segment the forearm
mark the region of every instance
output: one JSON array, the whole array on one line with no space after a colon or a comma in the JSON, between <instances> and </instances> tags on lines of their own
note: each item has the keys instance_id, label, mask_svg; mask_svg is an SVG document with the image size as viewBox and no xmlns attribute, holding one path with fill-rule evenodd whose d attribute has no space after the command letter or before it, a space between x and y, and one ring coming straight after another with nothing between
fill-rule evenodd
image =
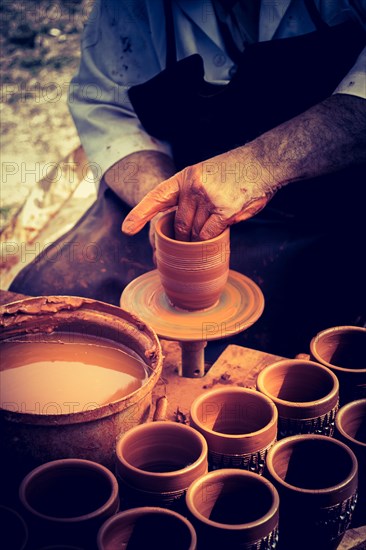
<instances>
[{"instance_id":1,"label":"forearm","mask_svg":"<svg viewBox=\"0 0 366 550\"><path fill-rule=\"evenodd\" d=\"M351 165L366 162L366 100L350 95L338 94L332 96L324 101L298 116L266 133L244 147L249 149L251 155L260 165L263 178L268 185L276 189L290 182L311 178L345 168Z\"/></svg>"},{"instance_id":2,"label":"forearm","mask_svg":"<svg viewBox=\"0 0 366 550\"><path fill-rule=\"evenodd\" d=\"M158 151L148 150L133 153L123 158L108 170L105 175L105 180L108 186L123 200L132 207L139 203L145 195L159 184L159 183L168 178L175 172L174 161L167 155Z\"/></svg>"}]
</instances>

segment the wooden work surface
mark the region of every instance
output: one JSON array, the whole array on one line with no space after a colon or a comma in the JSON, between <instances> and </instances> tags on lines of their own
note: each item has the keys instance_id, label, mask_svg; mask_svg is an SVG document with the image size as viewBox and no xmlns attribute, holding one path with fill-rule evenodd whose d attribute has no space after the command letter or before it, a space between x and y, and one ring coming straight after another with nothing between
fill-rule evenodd
<instances>
[{"instance_id":1,"label":"wooden work surface","mask_svg":"<svg viewBox=\"0 0 366 550\"><path fill-rule=\"evenodd\" d=\"M233 385L254 388L258 373L266 366L283 358L270 354L234 345L229 345L207 372L204 377L195 379L183 378L179 375L180 367L180 347L176 342L162 341L164 356L164 365L162 379L153 392L153 401L154 405L159 397L166 395L168 400L167 420L189 421L189 409L192 402L199 394L212 388L218 388L224 385ZM366 526L355 529L351 529L347 531L340 545L337 550L366 550ZM22 295L0 290L0 305L24 298Z\"/></svg>"}]
</instances>

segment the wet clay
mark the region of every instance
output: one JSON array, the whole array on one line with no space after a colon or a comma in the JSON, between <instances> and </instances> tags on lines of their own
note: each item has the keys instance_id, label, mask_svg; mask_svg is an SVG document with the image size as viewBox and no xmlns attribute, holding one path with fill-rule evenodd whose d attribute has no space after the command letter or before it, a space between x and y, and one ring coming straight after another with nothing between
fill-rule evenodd
<instances>
[{"instance_id":1,"label":"wet clay","mask_svg":"<svg viewBox=\"0 0 366 550\"><path fill-rule=\"evenodd\" d=\"M170 212L161 218L156 225L156 262L162 285L170 301L174 306L187 310L200 310L214 306L218 301L228 279L230 251L230 228L225 229L222 234L205 242L183 242L174 239L174 212Z\"/></svg>"},{"instance_id":2,"label":"wet clay","mask_svg":"<svg viewBox=\"0 0 366 550\"><path fill-rule=\"evenodd\" d=\"M142 362L106 339L81 334L60 332L56 334L29 335L21 339L5 341L0 346L2 362L0 375L1 393L1 405L2 409L43 414L64 414L79 411L113 402L131 393L141 387L147 379L148 373Z\"/></svg>"},{"instance_id":3,"label":"wet clay","mask_svg":"<svg viewBox=\"0 0 366 550\"><path fill-rule=\"evenodd\" d=\"M259 287L250 279L240 273L230 270L226 286L220 296L218 303L213 307L195 311L184 311L179 309L171 304L162 287L158 271L153 270L137 278L126 287L121 297L121 307L128 311L132 311L153 328L159 336L168 339L177 340L181 342L194 341L211 341L237 334L251 326L262 314L264 307L264 297Z\"/></svg>"}]
</instances>

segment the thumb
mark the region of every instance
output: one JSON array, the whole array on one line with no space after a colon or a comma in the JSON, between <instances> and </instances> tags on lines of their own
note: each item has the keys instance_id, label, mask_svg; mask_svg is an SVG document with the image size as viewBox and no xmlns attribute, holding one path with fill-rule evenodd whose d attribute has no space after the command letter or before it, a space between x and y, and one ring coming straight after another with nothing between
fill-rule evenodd
<instances>
[{"instance_id":1,"label":"thumb","mask_svg":"<svg viewBox=\"0 0 366 550\"><path fill-rule=\"evenodd\" d=\"M125 219L122 225L122 231L126 234L133 235L140 231L148 221L150 221L157 213L165 211L178 204L179 195L180 189L179 184L180 178L179 173L161 183L144 197L137 206L132 209Z\"/></svg>"}]
</instances>

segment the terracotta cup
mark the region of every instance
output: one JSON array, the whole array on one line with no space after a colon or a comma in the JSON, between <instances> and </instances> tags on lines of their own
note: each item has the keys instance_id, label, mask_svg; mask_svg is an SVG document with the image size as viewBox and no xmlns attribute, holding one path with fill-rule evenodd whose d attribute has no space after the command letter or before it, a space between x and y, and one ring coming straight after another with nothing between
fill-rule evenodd
<instances>
[{"instance_id":1,"label":"terracotta cup","mask_svg":"<svg viewBox=\"0 0 366 550\"><path fill-rule=\"evenodd\" d=\"M153 506L170 507L180 511L184 506L184 496L188 487L194 479L207 472L207 444L202 435L186 425L172 422L158 421L137 426L124 434L117 442L116 449L116 470L127 506Z\"/></svg>"},{"instance_id":2,"label":"terracotta cup","mask_svg":"<svg viewBox=\"0 0 366 550\"><path fill-rule=\"evenodd\" d=\"M9 550L24 550L27 544L28 538L28 528L23 518L13 509L6 506L0 505L0 541L2 548L5 548Z\"/></svg>"},{"instance_id":3,"label":"terracotta cup","mask_svg":"<svg viewBox=\"0 0 366 550\"><path fill-rule=\"evenodd\" d=\"M277 488L280 498L280 520L281 548L288 550L301 549L328 550L337 548L346 530L350 524L357 497L357 461L355 455L348 446L330 437L306 434L289 437L276 443L267 455L266 468L266 475Z\"/></svg>"},{"instance_id":4,"label":"terracotta cup","mask_svg":"<svg viewBox=\"0 0 366 550\"><path fill-rule=\"evenodd\" d=\"M336 429L335 432L335 437L348 445L356 455L359 467L359 492L358 499L352 524L353 526L366 525L366 399L356 400L345 405L338 411L335 422Z\"/></svg>"},{"instance_id":5,"label":"terracotta cup","mask_svg":"<svg viewBox=\"0 0 366 550\"><path fill-rule=\"evenodd\" d=\"M162 285L170 301L173 305L186 310L199 310L211 307L217 303L228 279L230 251L230 231L228 227L221 235L209 240L200 242L185 242L174 240L174 220L175 212L169 212L156 223L156 262Z\"/></svg>"},{"instance_id":6,"label":"terracotta cup","mask_svg":"<svg viewBox=\"0 0 366 550\"><path fill-rule=\"evenodd\" d=\"M262 370L257 379L257 389L271 399L275 404L278 410L278 439L293 435L307 433L314 433L331 436L334 430L335 415L338 409L339 391L339 384L337 378L331 370L314 362L303 360L290 359L278 361Z\"/></svg>"},{"instance_id":7,"label":"terracotta cup","mask_svg":"<svg viewBox=\"0 0 366 550\"><path fill-rule=\"evenodd\" d=\"M272 401L260 393L253 390L237 387L224 388L206 391L193 401L190 411L190 424L204 436L208 444L210 469L227 468L239 468L249 470L261 474L264 468L266 453L276 440L277 426L277 410Z\"/></svg>"},{"instance_id":8,"label":"terracotta cup","mask_svg":"<svg viewBox=\"0 0 366 550\"><path fill-rule=\"evenodd\" d=\"M310 355L312 359L328 367L337 375L340 385L340 401L341 405L353 400L362 398L366 398L366 328L351 326L339 326L319 332L311 341L310 346Z\"/></svg>"},{"instance_id":9,"label":"terracotta cup","mask_svg":"<svg viewBox=\"0 0 366 550\"><path fill-rule=\"evenodd\" d=\"M140 507L119 513L105 522L98 533L97 541L99 550L120 550L124 549L133 550L151 549L168 550L195 550L197 543L196 533L191 523L183 516L173 511L157 507Z\"/></svg>"},{"instance_id":10,"label":"terracotta cup","mask_svg":"<svg viewBox=\"0 0 366 550\"><path fill-rule=\"evenodd\" d=\"M186 499L187 507L192 517L192 521L197 531L200 548L219 549L241 549L250 550L259 548L268 550L276 548L278 539L279 497L276 489L268 480L252 472L235 469L222 469L207 474L194 481L187 491Z\"/></svg>"},{"instance_id":11,"label":"terracotta cup","mask_svg":"<svg viewBox=\"0 0 366 550\"><path fill-rule=\"evenodd\" d=\"M29 518L30 536L39 546L60 544L93 548L95 544L96 535L99 528L106 519L117 512L119 507L118 484L114 475L105 467L95 462L79 459L63 459L46 463L32 470L21 482L19 493L20 500Z\"/></svg>"}]
</instances>

